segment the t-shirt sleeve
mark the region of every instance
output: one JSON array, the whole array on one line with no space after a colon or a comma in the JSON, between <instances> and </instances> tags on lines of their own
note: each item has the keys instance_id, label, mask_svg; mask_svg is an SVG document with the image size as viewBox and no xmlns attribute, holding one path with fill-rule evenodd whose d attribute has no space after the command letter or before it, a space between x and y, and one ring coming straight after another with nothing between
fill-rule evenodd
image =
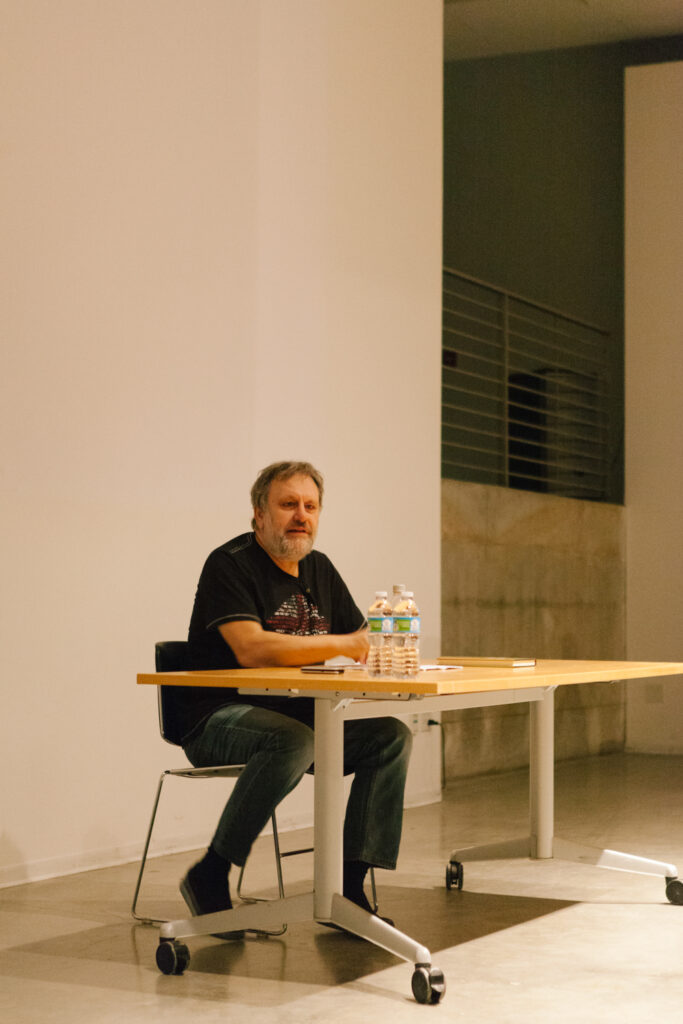
<instances>
[{"instance_id":1,"label":"t-shirt sleeve","mask_svg":"<svg viewBox=\"0 0 683 1024\"><path fill-rule=\"evenodd\" d=\"M215 629L226 622L242 620L251 620L262 623L262 613L253 582L244 570L229 554L218 551L208 557L201 575L198 588L201 601L201 623L195 624L207 630Z\"/></svg>"}]
</instances>

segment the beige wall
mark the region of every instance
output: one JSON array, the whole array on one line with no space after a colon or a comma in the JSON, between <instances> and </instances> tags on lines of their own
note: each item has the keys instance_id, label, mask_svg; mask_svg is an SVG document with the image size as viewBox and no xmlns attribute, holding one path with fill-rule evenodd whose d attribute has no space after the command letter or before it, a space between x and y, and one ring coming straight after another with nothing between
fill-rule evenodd
<instances>
[{"instance_id":1,"label":"beige wall","mask_svg":"<svg viewBox=\"0 0 683 1024\"><path fill-rule=\"evenodd\" d=\"M185 636L197 576L208 550L249 526L248 488L256 471L274 458L311 458L326 472L328 488L319 545L338 563L360 605L399 575L421 596L428 654L439 648L439 448L442 6L437 0L291 0L98 0L3 0L2 169L3 530L0 885L135 856L140 849L157 772L179 758L155 736L154 693L135 689L135 672L151 667L153 641ZM170 811L159 827L162 846L194 845L208 840L217 794ZM309 814L305 795L282 810L285 826Z\"/></svg>"},{"instance_id":2,"label":"beige wall","mask_svg":"<svg viewBox=\"0 0 683 1024\"><path fill-rule=\"evenodd\" d=\"M683 133L681 114L683 105L683 62L626 69L626 96L626 499L628 530L627 650L629 658L683 661L683 426L681 413L683 389ZM627 741L630 750L658 753L683 753L683 678L629 683Z\"/></svg>"},{"instance_id":3,"label":"beige wall","mask_svg":"<svg viewBox=\"0 0 683 1024\"><path fill-rule=\"evenodd\" d=\"M442 651L451 655L535 656L541 658L622 659L625 655L625 540L624 511L621 507L446 480L442 484ZM448 778L518 767L528 762L528 711L524 705L453 713L444 718L444 736ZM622 684L601 684L559 691L556 704L556 750L558 759L623 749L624 740L624 700Z\"/></svg>"}]
</instances>

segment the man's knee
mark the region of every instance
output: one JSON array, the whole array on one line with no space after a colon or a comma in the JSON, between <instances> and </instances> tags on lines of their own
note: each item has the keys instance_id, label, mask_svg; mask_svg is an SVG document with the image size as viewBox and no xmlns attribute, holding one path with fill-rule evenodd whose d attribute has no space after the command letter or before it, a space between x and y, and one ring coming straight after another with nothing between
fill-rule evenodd
<instances>
[{"instance_id":1,"label":"man's knee","mask_svg":"<svg viewBox=\"0 0 683 1024\"><path fill-rule=\"evenodd\" d=\"M408 756L411 752L413 740L413 734L409 727L404 721L397 719L390 719L395 724L396 734L396 741Z\"/></svg>"},{"instance_id":2,"label":"man's knee","mask_svg":"<svg viewBox=\"0 0 683 1024\"><path fill-rule=\"evenodd\" d=\"M411 753L413 737L410 729L404 721L391 717L370 720L375 728L375 734L382 747L393 756L398 758L403 757L407 760Z\"/></svg>"},{"instance_id":3,"label":"man's knee","mask_svg":"<svg viewBox=\"0 0 683 1024\"><path fill-rule=\"evenodd\" d=\"M314 734L311 728L293 719L288 719L271 737L273 747L276 752L297 763L303 773L312 764L314 756Z\"/></svg>"}]
</instances>

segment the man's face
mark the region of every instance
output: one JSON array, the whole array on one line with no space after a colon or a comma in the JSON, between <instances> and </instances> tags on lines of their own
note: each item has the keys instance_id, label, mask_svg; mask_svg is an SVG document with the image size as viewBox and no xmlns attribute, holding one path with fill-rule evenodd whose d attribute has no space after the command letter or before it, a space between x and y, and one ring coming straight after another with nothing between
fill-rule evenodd
<instances>
[{"instance_id":1,"label":"man's face","mask_svg":"<svg viewBox=\"0 0 683 1024\"><path fill-rule=\"evenodd\" d=\"M320 509L319 489L311 477L301 474L296 474L289 478L274 480L270 487L267 504L265 510L255 509L254 516L258 540L269 554L276 559L298 562L311 551L317 534Z\"/></svg>"}]
</instances>

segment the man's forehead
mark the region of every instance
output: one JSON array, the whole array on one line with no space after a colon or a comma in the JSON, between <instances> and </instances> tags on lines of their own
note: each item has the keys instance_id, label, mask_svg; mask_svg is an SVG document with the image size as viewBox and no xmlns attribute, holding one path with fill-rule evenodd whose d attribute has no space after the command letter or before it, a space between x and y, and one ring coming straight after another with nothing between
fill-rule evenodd
<instances>
[{"instance_id":1,"label":"man's forehead","mask_svg":"<svg viewBox=\"0 0 683 1024\"><path fill-rule=\"evenodd\" d=\"M319 493L317 485L311 476L304 474L300 474L296 473L288 477L278 477L274 479L270 487L269 496L276 494L280 498L289 494L296 496L303 493L317 500L319 499Z\"/></svg>"}]
</instances>

